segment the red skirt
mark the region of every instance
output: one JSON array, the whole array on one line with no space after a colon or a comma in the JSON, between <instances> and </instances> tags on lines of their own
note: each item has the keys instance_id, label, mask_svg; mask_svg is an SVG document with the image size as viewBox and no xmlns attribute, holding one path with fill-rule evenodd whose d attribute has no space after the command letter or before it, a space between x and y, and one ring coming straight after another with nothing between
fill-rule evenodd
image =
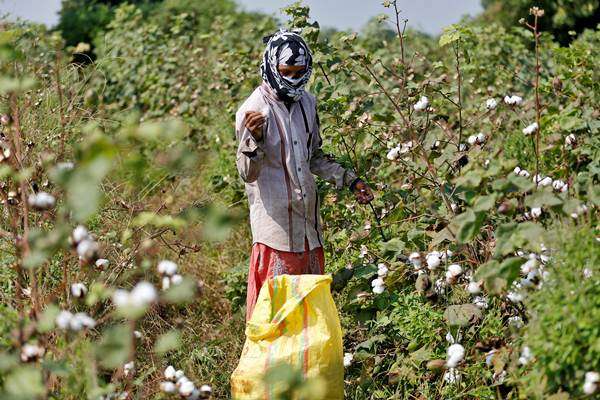
<instances>
[{"instance_id":1,"label":"red skirt","mask_svg":"<svg viewBox=\"0 0 600 400\"><path fill-rule=\"evenodd\" d=\"M250 319L257 300L258 295L262 286L269 278L284 274L296 275L305 274L324 274L324 252L322 246L308 251L308 241L305 241L305 252L289 252L276 250L261 243L255 243L252 248L249 270L247 291L246 322Z\"/></svg>"}]
</instances>

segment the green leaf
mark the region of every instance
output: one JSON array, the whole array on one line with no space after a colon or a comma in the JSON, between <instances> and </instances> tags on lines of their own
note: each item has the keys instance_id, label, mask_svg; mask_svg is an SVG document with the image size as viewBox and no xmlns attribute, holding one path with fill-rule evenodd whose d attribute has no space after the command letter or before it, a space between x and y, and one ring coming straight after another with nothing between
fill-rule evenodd
<instances>
[{"instance_id":1,"label":"green leaf","mask_svg":"<svg viewBox=\"0 0 600 400\"><path fill-rule=\"evenodd\" d=\"M158 337L154 346L154 351L159 354L163 354L169 351L174 350L179 348L181 344L181 334L179 330L173 330L164 334L163 334Z\"/></svg>"},{"instance_id":2,"label":"green leaf","mask_svg":"<svg viewBox=\"0 0 600 400\"><path fill-rule=\"evenodd\" d=\"M482 196L478 197L472 209L476 212L484 212L489 210L494 207L497 196L496 194L490 194L492 195Z\"/></svg>"},{"instance_id":3,"label":"green leaf","mask_svg":"<svg viewBox=\"0 0 600 400\"><path fill-rule=\"evenodd\" d=\"M101 182L112 166L112 159L110 158L101 156L84 165L77 168L71 176L67 185L67 202L73 213L74 219L78 221L83 222L90 218L97 210L100 205L102 194L100 188Z\"/></svg>"},{"instance_id":4,"label":"green leaf","mask_svg":"<svg viewBox=\"0 0 600 400\"><path fill-rule=\"evenodd\" d=\"M525 205L531 208L536 207L543 207L545 206L550 207L557 206L563 204L563 201L548 188L536 191L530 195L525 198Z\"/></svg>"},{"instance_id":5,"label":"green leaf","mask_svg":"<svg viewBox=\"0 0 600 400\"><path fill-rule=\"evenodd\" d=\"M444 318L449 326L467 326L475 323L482 318L482 312L478 307L473 304L463 304L461 305L452 305L447 308L444 313Z\"/></svg>"},{"instance_id":6,"label":"green leaf","mask_svg":"<svg viewBox=\"0 0 600 400\"><path fill-rule=\"evenodd\" d=\"M471 209L467 209L465 212L455 217L455 221L458 225L457 235L456 236L458 243L464 244L469 242L475 238L479 232L482 225L484 221L484 213L476 213Z\"/></svg>"},{"instance_id":7,"label":"green leaf","mask_svg":"<svg viewBox=\"0 0 600 400\"><path fill-rule=\"evenodd\" d=\"M508 175L508 181L514 185L516 187L522 192L527 192L531 190L535 187L535 185L532 180L524 177L513 174Z\"/></svg>"},{"instance_id":8,"label":"green leaf","mask_svg":"<svg viewBox=\"0 0 600 400\"><path fill-rule=\"evenodd\" d=\"M499 258L507 255L521 248L529 248L533 250L537 248L542 241L545 231L542 226L534 222L525 222L521 223L511 222L499 226L496 230L495 234L496 238L496 245L494 257Z\"/></svg>"},{"instance_id":9,"label":"green leaf","mask_svg":"<svg viewBox=\"0 0 600 400\"><path fill-rule=\"evenodd\" d=\"M195 295L197 286L196 287L196 282L188 278L184 278L181 283L170 287L167 291L164 292L164 298L167 302L174 303L183 303L191 301Z\"/></svg>"},{"instance_id":10,"label":"green leaf","mask_svg":"<svg viewBox=\"0 0 600 400\"><path fill-rule=\"evenodd\" d=\"M476 272L474 278L476 281L484 280L486 290L493 294L498 294L506 286L510 286L514 280L519 277L520 268L524 261L521 257L512 257L506 259L501 263L496 260L492 260L480 266Z\"/></svg>"},{"instance_id":11,"label":"green leaf","mask_svg":"<svg viewBox=\"0 0 600 400\"><path fill-rule=\"evenodd\" d=\"M23 366L15 369L4 378L4 390L9 395L8 398L17 400L20 399L33 399L37 398L45 393L45 388L42 379L42 371L32 366Z\"/></svg>"},{"instance_id":12,"label":"green leaf","mask_svg":"<svg viewBox=\"0 0 600 400\"><path fill-rule=\"evenodd\" d=\"M108 329L105 331L99 344L96 348L96 353L103 367L110 369L114 369L119 367L129 361L128 358L131 350L132 336L131 330L126 325L119 325Z\"/></svg>"}]
</instances>

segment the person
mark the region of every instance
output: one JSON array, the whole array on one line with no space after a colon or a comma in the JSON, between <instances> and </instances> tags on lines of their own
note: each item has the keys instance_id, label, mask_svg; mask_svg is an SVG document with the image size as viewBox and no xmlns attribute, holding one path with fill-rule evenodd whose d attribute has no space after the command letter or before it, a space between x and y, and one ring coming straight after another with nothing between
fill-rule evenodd
<instances>
[{"instance_id":1,"label":"person","mask_svg":"<svg viewBox=\"0 0 600 400\"><path fill-rule=\"evenodd\" d=\"M247 297L246 320L250 319L261 287L269 278L282 274L324 274L323 239L318 204L318 193L313 174L335 185L337 189L348 188L354 192L359 203L366 204L374 198L370 187L352 171L344 168L331 157L323 153L315 97L304 89L312 74L312 53L300 34L285 30L280 30L265 39L266 46L261 67L263 81L244 102L236 112L237 169L244 182L249 204L253 244L250 260Z\"/></svg>"}]
</instances>

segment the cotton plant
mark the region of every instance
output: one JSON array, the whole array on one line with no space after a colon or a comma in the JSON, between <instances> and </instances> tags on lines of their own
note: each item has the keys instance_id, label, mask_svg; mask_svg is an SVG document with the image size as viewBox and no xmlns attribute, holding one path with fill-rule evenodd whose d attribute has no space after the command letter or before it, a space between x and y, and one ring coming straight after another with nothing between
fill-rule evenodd
<instances>
[{"instance_id":1,"label":"cotton plant","mask_svg":"<svg viewBox=\"0 0 600 400\"><path fill-rule=\"evenodd\" d=\"M177 273L178 268L177 264L172 261L168 260L163 260L158 263L157 268L158 273L162 276L161 280L162 290L166 290L173 286L178 285L183 282L183 277Z\"/></svg>"},{"instance_id":2,"label":"cotton plant","mask_svg":"<svg viewBox=\"0 0 600 400\"><path fill-rule=\"evenodd\" d=\"M449 265L446 271L445 277L448 284L454 284L462 274L463 272L463 268L458 264L453 264Z\"/></svg>"},{"instance_id":3,"label":"cotton plant","mask_svg":"<svg viewBox=\"0 0 600 400\"><path fill-rule=\"evenodd\" d=\"M100 249L98 244L94 238L83 225L79 225L72 231L70 240L80 260L86 263L91 262L96 262L99 258L99 251Z\"/></svg>"}]
</instances>

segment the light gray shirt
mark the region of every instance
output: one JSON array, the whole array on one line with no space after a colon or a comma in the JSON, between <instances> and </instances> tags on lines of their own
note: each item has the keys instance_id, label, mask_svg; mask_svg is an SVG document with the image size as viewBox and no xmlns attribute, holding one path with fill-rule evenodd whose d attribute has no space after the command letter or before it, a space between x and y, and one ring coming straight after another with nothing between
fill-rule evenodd
<instances>
[{"instance_id":1,"label":"light gray shirt","mask_svg":"<svg viewBox=\"0 0 600 400\"><path fill-rule=\"evenodd\" d=\"M260 242L272 248L283 251L301 252L305 250L305 237L311 250L322 245L322 232L319 211L318 193L313 174L317 175L341 189L349 186L357 177L353 172L344 168L321 150L322 141L319 131L319 124L316 111L316 98L307 91L298 102L292 103L289 112L286 106L264 82L250 96L241 106L236 113L236 135L239 143L237 153L237 170L244 181L250 209L250 220L254 244ZM266 116L262 140L256 141L249 130L245 126L245 113L248 111L264 112Z\"/></svg>"}]
</instances>

